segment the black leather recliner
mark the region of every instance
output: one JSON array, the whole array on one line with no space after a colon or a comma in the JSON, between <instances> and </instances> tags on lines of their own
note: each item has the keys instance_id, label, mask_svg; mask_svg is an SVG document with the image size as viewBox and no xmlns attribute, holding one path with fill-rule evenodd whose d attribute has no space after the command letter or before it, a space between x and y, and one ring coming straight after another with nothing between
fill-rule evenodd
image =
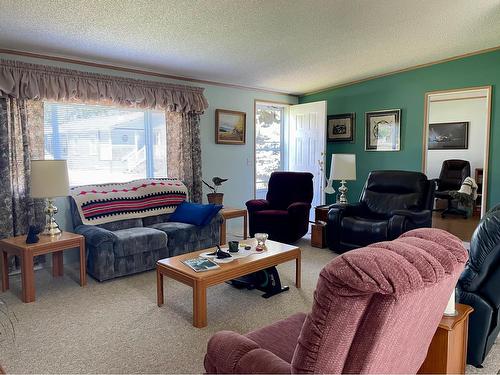
<instances>
[{"instance_id":1,"label":"black leather recliner","mask_svg":"<svg viewBox=\"0 0 500 375\"><path fill-rule=\"evenodd\" d=\"M427 179L426 175L420 172L400 171L373 171L369 175L358 203L346 205L335 204L329 209L327 231L327 243L329 248L337 252L343 252L351 249L368 245L377 242L395 239L405 232L416 228L432 226L432 210L434 195L435 183Z\"/></svg>"},{"instance_id":2,"label":"black leather recliner","mask_svg":"<svg viewBox=\"0 0 500 375\"><path fill-rule=\"evenodd\" d=\"M469 319L467 363L479 367L492 347L500 331L500 205L497 206L484 215L472 237L469 252L469 259L459 279L457 286L457 302L472 306L474 310Z\"/></svg>"},{"instance_id":3,"label":"black leather recliner","mask_svg":"<svg viewBox=\"0 0 500 375\"><path fill-rule=\"evenodd\" d=\"M456 191L460 190L462 184L465 179L471 175L470 161L455 159L451 159L443 161L439 179L436 180L437 184L437 188L434 196L439 199L446 199L448 202L447 208L442 213L441 215L444 219L447 214L455 214L463 216L467 219L467 211L452 207L452 202L453 198L450 194L451 191Z\"/></svg>"}]
</instances>

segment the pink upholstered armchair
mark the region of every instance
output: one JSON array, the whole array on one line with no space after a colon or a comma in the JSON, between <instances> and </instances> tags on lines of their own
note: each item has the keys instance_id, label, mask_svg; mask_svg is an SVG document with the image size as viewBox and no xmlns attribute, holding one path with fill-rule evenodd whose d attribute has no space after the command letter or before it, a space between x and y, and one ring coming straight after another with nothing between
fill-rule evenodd
<instances>
[{"instance_id":1,"label":"pink upholstered armchair","mask_svg":"<svg viewBox=\"0 0 500 375\"><path fill-rule=\"evenodd\" d=\"M297 314L264 328L243 335L228 331L219 332L210 339L205 360L205 370L211 373L416 373L426 357L427 350L441 318L448 300L467 259L467 253L459 239L442 230L425 228L407 232L395 241L379 243L345 253L328 263L321 272L315 293L312 311L308 314Z\"/></svg>"}]
</instances>

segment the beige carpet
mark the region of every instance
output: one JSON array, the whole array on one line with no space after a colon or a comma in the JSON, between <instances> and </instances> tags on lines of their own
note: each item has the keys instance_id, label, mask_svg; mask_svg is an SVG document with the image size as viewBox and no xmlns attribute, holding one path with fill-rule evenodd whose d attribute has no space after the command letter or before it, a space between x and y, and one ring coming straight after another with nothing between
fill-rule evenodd
<instances>
[{"instance_id":1,"label":"beige carpet","mask_svg":"<svg viewBox=\"0 0 500 375\"><path fill-rule=\"evenodd\" d=\"M291 286L290 291L266 300L258 291L238 290L227 285L221 285L208 290L208 328L196 329L191 324L191 288L167 279L165 284L166 304L161 309L156 306L155 272L149 272L102 283L90 279L87 288L80 288L76 282L78 274L76 269L66 268L66 274L63 278L53 279L48 271L42 270L36 273L37 302L24 305L19 299L19 279L12 278L10 291L0 295L0 363L8 373L199 373L203 371L203 359L207 341L212 334L223 329L245 332L286 317L298 311L308 311L312 303L312 297L319 270L335 255L328 250L311 248L305 239L299 244L303 249L303 288L299 291L293 286L294 274L294 262L279 266L283 283ZM497 373L500 366L500 346L497 342L480 373ZM468 368L477 373L477 369Z\"/></svg>"}]
</instances>

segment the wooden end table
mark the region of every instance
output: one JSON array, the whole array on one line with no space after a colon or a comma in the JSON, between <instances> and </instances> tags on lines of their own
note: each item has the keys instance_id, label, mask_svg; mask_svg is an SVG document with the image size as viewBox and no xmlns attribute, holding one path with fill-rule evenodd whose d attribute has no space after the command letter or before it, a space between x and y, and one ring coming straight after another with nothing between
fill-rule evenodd
<instances>
[{"instance_id":1,"label":"wooden end table","mask_svg":"<svg viewBox=\"0 0 500 375\"><path fill-rule=\"evenodd\" d=\"M7 238L0 241L0 248L2 263L2 292L9 290L8 259L9 256L19 256L21 263L22 295L22 301L26 303L35 302L35 288L33 262L33 257L46 254L52 254L52 273L54 277L63 276L63 251L69 249L77 247L80 251L80 285L83 287L86 283L86 272L85 241L82 235L66 232L64 232L57 236L39 235L40 241L34 244L25 244L26 235Z\"/></svg>"},{"instance_id":2,"label":"wooden end table","mask_svg":"<svg viewBox=\"0 0 500 375\"><path fill-rule=\"evenodd\" d=\"M221 245L226 244L227 234L226 221L234 218L243 217L243 239L247 239L248 235L247 234L247 210L243 209L226 207L220 210L224 220L221 226L220 243Z\"/></svg>"},{"instance_id":3,"label":"wooden end table","mask_svg":"<svg viewBox=\"0 0 500 375\"><path fill-rule=\"evenodd\" d=\"M157 263L156 269L157 277L157 302L158 306L162 306L164 302L164 293L163 276L168 277L192 287L193 291L193 326L200 328L207 326L207 308L206 291L208 287L223 283L230 280L292 260L296 260L296 287L300 289L301 283L301 249L298 247L269 240L266 243L267 250L241 258L225 264L220 264L220 268L210 271L200 272L196 272L182 262L185 260L196 258L201 253L215 250L215 248L207 249L160 260ZM249 239L246 243L254 247L256 244L256 239Z\"/></svg>"},{"instance_id":4,"label":"wooden end table","mask_svg":"<svg viewBox=\"0 0 500 375\"><path fill-rule=\"evenodd\" d=\"M458 315L453 317L443 316L437 330L429 347L426 359L418 371L419 374L464 374L466 366L469 316L473 311L473 308L467 305L460 304L456 304Z\"/></svg>"}]
</instances>

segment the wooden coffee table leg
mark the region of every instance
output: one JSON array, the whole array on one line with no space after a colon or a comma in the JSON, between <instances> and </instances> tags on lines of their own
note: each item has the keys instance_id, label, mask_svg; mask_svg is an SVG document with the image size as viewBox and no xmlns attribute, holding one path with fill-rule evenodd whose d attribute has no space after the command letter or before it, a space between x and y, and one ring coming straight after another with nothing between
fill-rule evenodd
<instances>
[{"instance_id":1,"label":"wooden coffee table leg","mask_svg":"<svg viewBox=\"0 0 500 375\"><path fill-rule=\"evenodd\" d=\"M206 291L206 287L204 283L195 281L193 288L193 326L198 328L202 328L207 326L207 308Z\"/></svg>"},{"instance_id":2,"label":"wooden coffee table leg","mask_svg":"<svg viewBox=\"0 0 500 375\"><path fill-rule=\"evenodd\" d=\"M9 269L8 258L8 254L7 252L2 250L1 252L2 254L2 260L1 258L2 264L2 292L3 292L9 289Z\"/></svg>"},{"instance_id":3,"label":"wooden coffee table leg","mask_svg":"<svg viewBox=\"0 0 500 375\"><path fill-rule=\"evenodd\" d=\"M296 259L296 288L301 288L301 256L300 252L298 256Z\"/></svg>"},{"instance_id":4,"label":"wooden coffee table leg","mask_svg":"<svg viewBox=\"0 0 500 375\"><path fill-rule=\"evenodd\" d=\"M79 246L80 256L80 284L82 287L86 285L86 255L85 240L82 238L80 242L80 248Z\"/></svg>"},{"instance_id":5,"label":"wooden coffee table leg","mask_svg":"<svg viewBox=\"0 0 500 375\"><path fill-rule=\"evenodd\" d=\"M22 296L23 302L27 303L35 301L35 291L34 278L33 259L33 255L24 253L21 257L21 263L22 285Z\"/></svg>"},{"instance_id":6,"label":"wooden coffee table leg","mask_svg":"<svg viewBox=\"0 0 500 375\"><path fill-rule=\"evenodd\" d=\"M63 251L59 251L57 252L52 253L52 271L53 277L58 277L63 276L64 271L63 268Z\"/></svg>"},{"instance_id":7,"label":"wooden coffee table leg","mask_svg":"<svg viewBox=\"0 0 500 375\"><path fill-rule=\"evenodd\" d=\"M163 274L159 271L158 267L156 271L157 279L157 304L159 307L163 305L164 303L164 291L163 278Z\"/></svg>"}]
</instances>

